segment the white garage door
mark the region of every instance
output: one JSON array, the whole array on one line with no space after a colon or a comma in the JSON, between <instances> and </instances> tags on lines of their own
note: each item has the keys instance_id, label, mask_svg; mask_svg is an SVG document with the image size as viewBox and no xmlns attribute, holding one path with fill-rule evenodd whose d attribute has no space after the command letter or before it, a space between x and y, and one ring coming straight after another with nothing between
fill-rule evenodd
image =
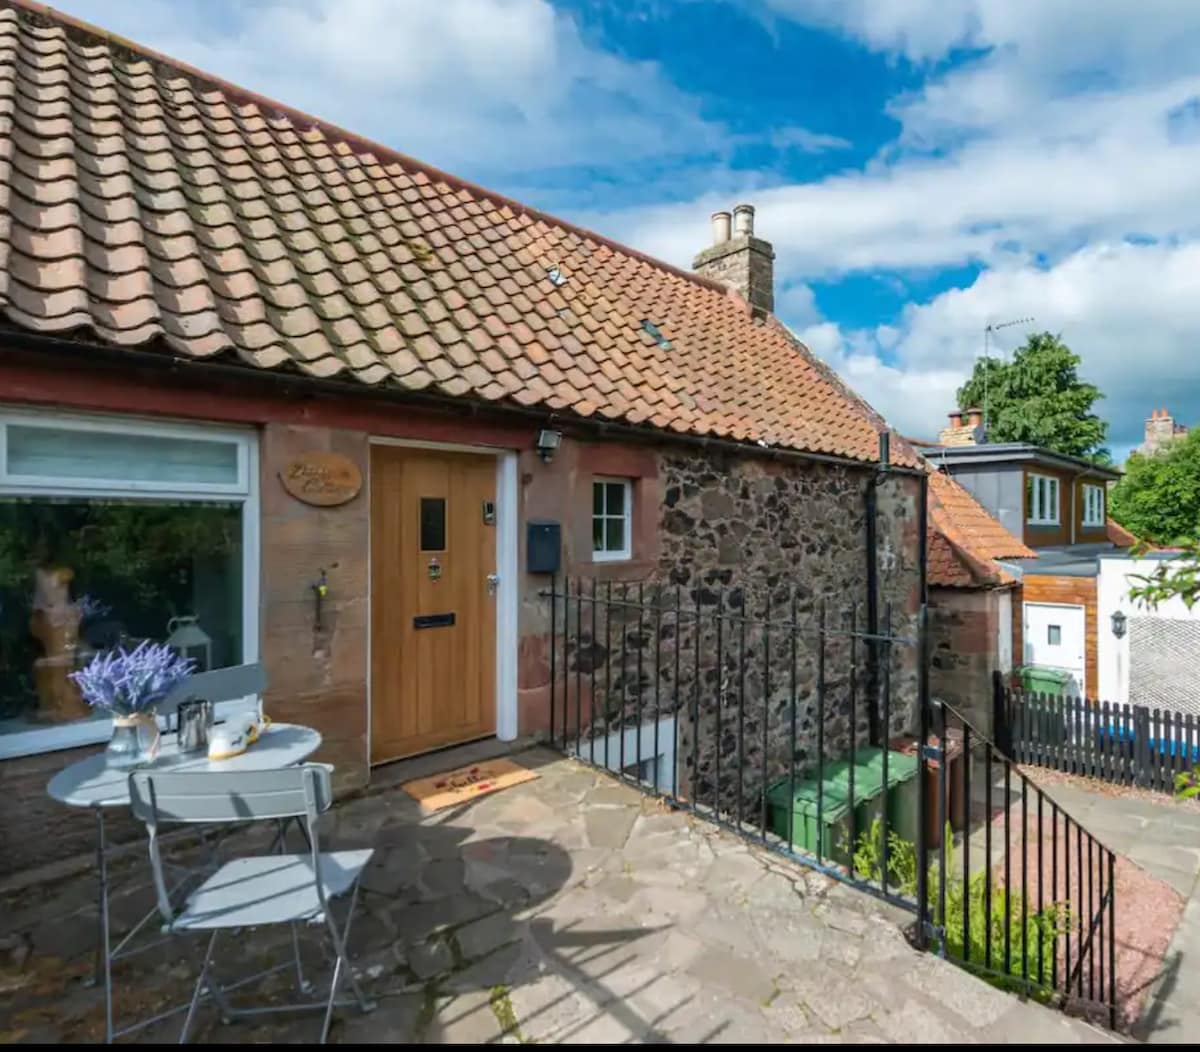
<instances>
[{"instance_id":1,"label":"white garage door","mask_svg":"<svg viewBox=\"0 0 1200 1052\"><path fill-rule=\"evenodd\" d=\"M1083 606L1036 603L1025 603L1023 622L1024 664L1061 669L1071 673L1072 681L1067 687L1067 693L1078 695L1084 694L1085 674L1085 611Z\"/></svg>"}]
</instances>

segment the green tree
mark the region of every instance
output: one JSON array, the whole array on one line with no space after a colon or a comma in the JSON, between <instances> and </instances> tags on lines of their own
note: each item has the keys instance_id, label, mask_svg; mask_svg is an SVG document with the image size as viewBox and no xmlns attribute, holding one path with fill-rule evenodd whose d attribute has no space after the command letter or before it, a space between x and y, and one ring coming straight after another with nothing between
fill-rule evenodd
<instances>
[{"instance_id":1,"label":"green tree","mask_svg":"<svg viewBox=\"0 0 1200 1052\"><path fill-rule=\"evenodd\" d=\"M1185 437L1171 443L1161 451L1150 455L1132 454L1124 466L1125 475L1111 492L1109 504L1112 517L1140 538L1164 544L1176 544L1200 539L1200 430L1193 430Z\"/></svg>"},{"instance_id":2,"label":"green tree","mask_svg":"<svg viewBox=\"0 0 1200 1052\"><path fill-rule=\"evenodd\" d=\"M1081 379L1077 372L1080 360L1058 336L1044 332L1030 335L1009 363L989 356L977 360L973 374L956 394L960 408L986 407L990 442L1028 442L1057 452L1109 463L1111 458L1105 443L1107 423L1093 412L1093 404L1103 396L1096 386Z\"/></svg>"}]
</instances>

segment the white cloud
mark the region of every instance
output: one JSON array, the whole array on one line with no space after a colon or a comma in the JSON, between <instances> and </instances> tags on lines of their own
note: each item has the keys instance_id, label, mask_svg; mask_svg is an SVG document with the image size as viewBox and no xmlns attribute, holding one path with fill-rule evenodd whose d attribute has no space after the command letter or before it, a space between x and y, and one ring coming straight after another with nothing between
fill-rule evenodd
<instances>
[{"instance_id":1,"label":"white cloud","mask_svg":"<svg viewBox=\"0 0 1200 1052\"><path fill-rule=\"evenodd\" d=\"M1084 360L1082 371L1109 395L1101 409L1113 423L1112 443L1119 448L1137 442L1147 408L1170 404L1190 421L1200 418L1200 360L1193 335L1200 331L1200 119L1200 4L1156 0L767 0L773 14L844 34L925 76L918 88L890 100L886 110L900 123L896 138L860 169L753 192L758 232L777 248L777 281L804 289L814 279L836 280L849 274L932 274L971 263L986 268L971 285L907 306L891 324L864 331L818 317L812 297L780 300L778 312L900 428L927 436L936 432L981 346L985 323L1034 313L1038 327L1060 332ZM611 222L633 242L685 265L704 237L703 218L716 201L704 200L614 215Z\"/></svg>"},{"instance_id":2,"label":"white cloud","mask_svg":"<svg viewBox=\"0 0 1200 1052\"><path fill-rule=\"evenodd\" d=\"M1022 342L1027 330L1061 332L1070 346L1084 358L1080 372L1107 396L1099 411L1115 423L1110 442L1121 449L1141 439L1141 422L1150 407L1166 406L1186 412L1200 386L1200 244L1096 244L1072 254L1048 269L1021 265L984 271L970 287L948 291L923 304L909 304L896 326L847 332L827 321L801 329L798 335L832 364L899 429L921 437L933 437L953 405L954 393L983 349L984 325L1018 315L1033 315L1033 324L1004 330L991 353L1008 353Z\"/></svg>"},{"instance_id":3,"label":"white cloud","mask_svg":"<svg viewBox=\"0 0 1200 1052\"><path fill-rule=\"evenodd\" d=\"M713 148L723 137L699 115L697 102L672 86L655 63L628 61L587 44L571 18L546 0L267 0L252 4L210 0L62 0L65 10L221 77L384 142L404 152L459 173L494 176L575 164L614 165L644 156L658 159Z\"/></svg>"},{"instance_id":4,"label":"white cloud","mask_svg":"<svg viewBox=\"0 0 1200 1052\"><path fill-rule=\"evenodd\" d=\"M801 127L785 127L772 132L769 137L770 145L777 150L795 149L805 153L814 154L851 148L851 141L841 137L817 132Z\"/></svg>"}]
</instances>

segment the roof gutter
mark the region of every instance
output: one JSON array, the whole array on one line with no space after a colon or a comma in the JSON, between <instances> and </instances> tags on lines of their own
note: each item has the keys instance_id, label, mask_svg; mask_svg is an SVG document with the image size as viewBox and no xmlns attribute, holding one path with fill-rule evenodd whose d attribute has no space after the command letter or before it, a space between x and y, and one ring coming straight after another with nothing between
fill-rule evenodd
<instances>
[{"instance_id":1,"label":"roof gutter","mask_svg":"<svg viewBox=\"0 0 1200 1052\"><path fill-rule=\"evenodd\" d=\"M604 437L613 435L659 442L665 441L789 462L818 462L863 471L878 470L877 462L715 437L584 417L571 412L420 392L400 391L390 387L355 384L347 381L306 376L300 373L261 369L220 361L191 359L166 351L156 353L4 328L0 330L0 341L31 352L67 354L90 363L100 360L110 365L135 366L177 375L193 369L210 376L231 378L244 385L249 379L286 391L311 394L319 392L340 397L362 398L418 405L450 413L468 410L473 414L482 413L510 419L516 418L543 425L550 419L570 426L571 430ZM921 477L921 469L890 465L888 469L891 473Z\"/></svg>"}]
</instances>

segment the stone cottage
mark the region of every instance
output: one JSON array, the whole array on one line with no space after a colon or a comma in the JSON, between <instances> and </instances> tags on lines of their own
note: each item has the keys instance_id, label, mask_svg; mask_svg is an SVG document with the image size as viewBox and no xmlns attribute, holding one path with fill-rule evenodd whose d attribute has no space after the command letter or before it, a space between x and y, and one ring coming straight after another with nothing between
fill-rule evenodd
<instances>
[{"instance_id":1,"label":"stone cottage","mask_svg":"<svg viewBox=\"0 0 1200 1052\"><path fill-rule=\"evenodd\" d=\"M102 649L143 639L201 638L201 666L264 665L268 714L317 728L341 789L365 786L373 766L466 740L538 736L549 724L548 606L543 593L552 577L721 591L722 601L753 606L773 587L895 610L897 632L912 626L922 597L921 459L898 437L880 464L882 421L773 317L771 247L755 234L752 209L715 217L716 240L689 273L304 114L24 0L0 1L0 195L0 716L0 781L6 798L0 859L12 871L90 847L91 825L44 798L49 776L107 739L109 723L83 707L68 675ZM911 707L916 667L909 654L894 680Z\"/></svg>"}]
</instances>

